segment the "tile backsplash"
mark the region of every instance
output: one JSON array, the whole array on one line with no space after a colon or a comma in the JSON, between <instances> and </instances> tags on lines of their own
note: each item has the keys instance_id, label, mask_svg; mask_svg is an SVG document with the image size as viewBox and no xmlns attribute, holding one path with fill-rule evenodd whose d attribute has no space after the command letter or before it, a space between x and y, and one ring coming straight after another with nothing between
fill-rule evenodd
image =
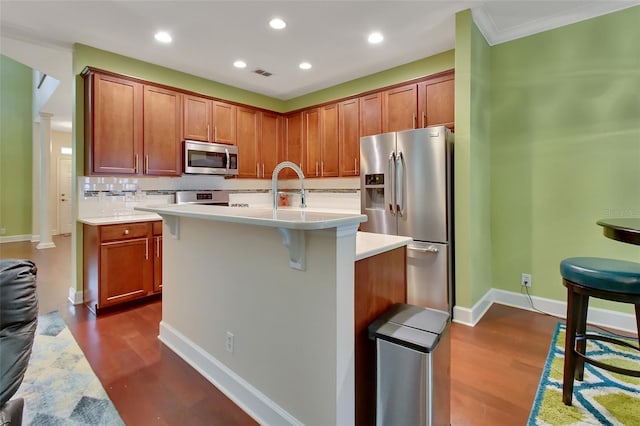
<instances>
[{"instance_id":1,"label":"tile backsplash","mask_svg":"<svg viewBox=\"0 0 640 426\"><path fill-rule=\"evenodd\" d=\"M175 202L175 190L209 190L224 189L230 191L230 204L247 204L251 207L272 207L271 181L252 179L225 179L220 176L207 176L194 175L175 178L137 178L78 176L78 218L121 216L145 213L134 210L135 206L171 204ZM359 212L360 202L359 180L355 178L341 179L315 179L305 180L307 208L328 208ZM279 189L298 189L299 185L297 179L278 181ZM290 206L300 205L300 194L292 193L290 197Z\"/></svg>"}]
</instances>

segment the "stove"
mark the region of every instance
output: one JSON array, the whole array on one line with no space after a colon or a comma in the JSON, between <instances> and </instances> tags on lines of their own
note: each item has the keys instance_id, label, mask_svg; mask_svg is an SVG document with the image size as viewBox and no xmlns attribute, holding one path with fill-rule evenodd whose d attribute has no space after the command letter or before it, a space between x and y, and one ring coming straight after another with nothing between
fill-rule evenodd
<instances>
[{"instance_id":1,"label":"stove","mask_svg":"<svg viewBox=\"0 0 640 426\"><path fill-rule=\"evenodd\" d=\"M203 190L199 191L176 191L176 204L199 204L208 205L229 206L229 192L224 190Z\"/></svg>"}]
</instances>

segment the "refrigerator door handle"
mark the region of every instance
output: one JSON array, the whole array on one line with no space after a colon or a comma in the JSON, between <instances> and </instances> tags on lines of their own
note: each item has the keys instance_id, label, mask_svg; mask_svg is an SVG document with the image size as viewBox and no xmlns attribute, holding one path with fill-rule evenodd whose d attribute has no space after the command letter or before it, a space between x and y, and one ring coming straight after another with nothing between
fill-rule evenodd
<instances>
[{"instance_id":1,"label":"refrigerator door handle","mask_svg":"<svg viewBox=\"0 0 640 426\"><path fill-rule=\"evenodd\" d=\"M396 185L396 209L400 217L404 216L406 208L406 166L404 156L402 152L399 152L396 160L396 177L395 175ZM400 179L398 175L401 169L402 175ZM401 167L397 166L399 163Z\"/></svg>"},{"instance_id":2,"label":"refrigerator door handle","mask_svg":"<svg viewBox=\"0 0 640 426\"><path fill-rule=\"evenodd\" d=\"M396 185L397 176L396 175L396 156L395 152L391 152L389 156L388 161L388 166L387 175L389 180L388 185L385 181L385 196L388 200L387 204L391 215L395 216L396 193L395 189Z\"/></svg>"},{"instance_id":3,"label":"refrigerator door handle","mask_svg":"<svg viewBox=\"0 0 640 426\"><path fill-rule=\"evenodd\" d=\"M425 248L408 245L407 248L409 250L424 253L434 253L434 254L439 252L438 248L433 246L429 246Z\"/></svg>"}]
</instances>

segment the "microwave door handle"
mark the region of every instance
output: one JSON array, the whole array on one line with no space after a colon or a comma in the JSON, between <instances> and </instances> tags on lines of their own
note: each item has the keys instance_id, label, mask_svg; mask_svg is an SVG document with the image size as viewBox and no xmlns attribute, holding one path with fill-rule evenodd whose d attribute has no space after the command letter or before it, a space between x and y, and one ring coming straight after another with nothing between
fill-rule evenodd
<instances>
[{"instance_id":1,"label":"microwave door handle","mask_svg":"<svg viewBox=\"0 0 640 426\"><path fill-rule=\"evenodd\" d=\"M395 152L391 152L388 159L387 179L385 182L385 197L389 200L387 204L391 215L395 216L395 208L394 208L396 200L395 187L395 175L396 171L395 169L396 157Z\"/></svg>"},{"instance_id":2,"label":"microwave door handle","mask_svg":"<svg viewBox=\"0 0 640 426\"><path fill-rule=\"evenodd\" d=\"M228 148L225 148L226 160L226 170L228 173L230 166L230 156Z\"/></svg>"}]
</instances>

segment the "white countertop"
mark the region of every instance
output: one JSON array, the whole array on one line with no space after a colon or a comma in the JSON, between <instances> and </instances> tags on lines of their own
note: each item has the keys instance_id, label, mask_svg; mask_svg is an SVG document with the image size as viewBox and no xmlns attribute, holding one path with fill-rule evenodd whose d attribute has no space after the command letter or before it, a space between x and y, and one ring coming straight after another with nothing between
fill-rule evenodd
<instances>
[{"instance_id":1,"label":"white countertop","mask_svg":"<svg viewBox=\"0 0 640 426\"><path fill-rule=\"evenodd\" d=\"M86 218L78 219L79 222L86 224L95 226L102 225L106 225L124 223L126 223L156 221L163 220L159 215L152 213L146 213L144 214L122 215L114 216L100 217Z\"/></svg>"},{"instance_id":2,"label":"white countertop","mask_svg":"<svg viewBox=\"0 0 640 426\"><path fill-rule=\"evenodd\" d=\"M199 219L271 227L298 230L317 230L358 224L367 220L365 215L354 213L342 213L296 208L279 208L275 211L271 208L258 208L234 207L187 204L177 205L171 205L136 207L135 210L154 213L164 216L173 216L195 218Z\"/></svg>"},{"instance_id":3,"label":"white countertop","mask_svg":"<svg viewBox=\"0 0 640 426\"><path fill-rule=\"evenodd\" d=\"M284 208L278 209L276 219L273 218L273 210L269 208L253 208L192 205L163 205L163 206L136 208L136 210L148 211L152 210L162 214L170 214L191 217L213 216L212 220L219 220L238 223L245 223L276 227L282 226L294 229L321 229L335 226L346 221L362 222L363 215L331 209L317 209L302 211L296 208ZM361 260L408 244L413 240L409 237L363 232L356 232L356 253L355 260ZM138 214L78 219L79 222L94 226L127 223L154 221L163 220L159 214L150 212Z\"/></svg>"},{"instance_id":4,"label":"white countertop","mask_svg":"<svg viewBox=\"0 0 640 426\"><path fill-rule=\"evenodd\" d=\"M398 248L409 244L413 239L409 237L363 232L357 232L356 237L356 261Z\"/></svg>"}]
</instances>

